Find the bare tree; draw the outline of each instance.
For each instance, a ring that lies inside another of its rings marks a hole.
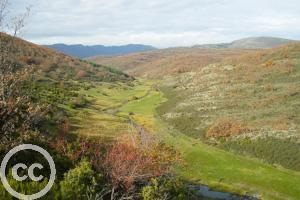
[[[25,8],[25,9],[24,13],[18,14],[20,15],[11,16],[9,10],[10,0],[0,0],[0,32],[9,33],[14,36],[17,36],[22,28],[24,28],[26,18],[29,16],[30,12],[30,6]]]
[[[0,132],[1,142],[5,139],[9,139],[13,140],[11,136],[16,134],[16,133],[24,130],[28,127],[37,107],[31,105],[28,96],[24,95],[21,87],[29,72],[26,66],[21,69],[17,69],[16,62],[16,55],[19,50],[15,42],[16,41],[15,36],[18,35],[25,24],[25,20],[29,15],[30,10],[28,7],[21,15],[11,16],[9,10],[10,0],[0,0]]]
[[[29,16],[30,8],[28,7],[25,12],[19,15],[15,16],[10,16],[8,8],[9,4],[9,0],[0,0],[0,101],[6,101],[13,92],[14,84],[15,86],[17,82],[16,74],[14,74],[14,63],[10,59],[10,54],[14,51],[16,47],[14,44],[14,39],[11,37],[9,37],[5,34],[10,34],[16,37],[24,26],[25,24],[25,19]]]

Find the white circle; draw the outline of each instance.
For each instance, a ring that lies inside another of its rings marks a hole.
[[[56,172],[55,164],[51,156],[47,151],[40,147],[35,145],[29,144],[24,144],[13,148],[7,153],[2,161],[1,166],[0,175],[3,185],[8,192],[13,196],[19,199],[24,200],[32,200],[40,198],[46,194],[48,192],[49,192],[53,185],[55,180]],[[12,156],[22,150],[33,150],[38,152],[44,156],[48,162],[49,163],[51,172],[49,181],[45,188],[43,189],[39,192],[31,195],[27,195],[21,194],[15,191],[9,184],[7,180],[6,173],[5,173],[8,162]]]

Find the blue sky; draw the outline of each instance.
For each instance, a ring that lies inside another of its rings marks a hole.
[[[65,43],[70,44],[93,44],[116,45],[134,43],[149,44],[157,47],[188,46],[197,44],[210,43],[227,42],[245,37],[256,36],[270,36],[281,37],[300,40],[300,0],[193,0],[72,0],[12,0],[11,2],[14,12],[21,12],[26,5],[32,5],[32,13],[23,32],[22,37],[33,42],[40,44]]]

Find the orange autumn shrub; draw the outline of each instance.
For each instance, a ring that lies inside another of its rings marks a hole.
[[[245,124],[234,120],[228,119],[221,119],[215,124],[209,128],[206,134],[206,137],[212,137],[216,138],[227,137],[238,135],[249,132],[250,130],[250,128]]]
[[[87,73],[86,72],[82,70],[78,70],[77,74],[76,75],[77,77],[82,78],[87,76]]]
[[[172,164],[179,160],[178,154],[169,148],[165,145],[157,141],[153,142],[148,142],[146,146],[140,144],[140,142],[136,138],[126,139],[122,138],[109,150],[104,160],[104,165],[108,175],[111,179],[115,188],[119,187],[123,188],[128,191],[134,188],[134,183],[143,182],[152,178],[161,176],[168,173]]]

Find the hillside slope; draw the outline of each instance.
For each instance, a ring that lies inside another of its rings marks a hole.
[[[236,40],[230,43],[209,44],[197,45],[194,46],[194,48],[228,48],[247,49],[265,49],[277,47],[283,45],[294,42],[296,42],[297,41],[287,39],[271,37],[248,37],[250,38],[245,38],[238,40]]]
[[[81,58],[85,58],[94,56],[105,55],[107,56],[112,55],[119,55],[131,53],[148,51],[155,50],[155,48],[149,45],[136,44],[132,44],[120,46],[107,46],[99,45],[89,46],[79,45],[81,44],[75,45],[58,44],[55,44],[51,45],[45,45],[48,47],[52,49],[54,49],[69,55]]]
[[[130,125],[128,118],[122,116],[118,116],[114,110],[132,101],[144,97],[152,85],[144,85],[119,71],[79,60],[27,42],[1,33],[0,38],[1,47],[7,47],[2,44],[13,44],[14,48],[1,48],[1,86],[5,89],[1,92],[0,109],[0,158],[4,157],[12,147],[22,144],[30,144],[37,145],[50,153],[56,169],[55,185],[42,199],[96,199],[100,198],[109,199],[119,199],[130,196],[129,192],[123,189],[123,183],[118,178],[124,175],[117,176],[118,182],[114,182],[114,166],[120,163],[125,166],[124,173],[132,177],[128,170],[136,173],[137,166],[142,169],[141,175],[135,175],[134,180],[130,182],[130,191],[134,191],[134,199],[143,199],[141,194],[144,187],[150,184],[150,178],[159,178],[155,166],[166,166],[166,162],[158,163],[159,156],[155,156],[149,147],[149,156],[145,154],[144,148],[135,146],[130,141],[120,145],[116,140],[121,141],[120,137],[129,134],[133,140],[137,135],[134,127]],[[30,180],[23,182],[15,181],[10,172],[15,164],[22,163],[29,166],[36,162],[40,162],[44,166],[48,165],[39,156],[32,151],[22,151],[13,158],[6,167],[6,176],[10,185],[21,194],[31,195],[39,191],[48,183],[48,178],[54,172],[46,167],[38,173],[43,175],[44,179],[38,182]],[[15,198],[0,183],[0,199],[11,200]],[[106,165],[116,144],[122,152],[113,154],[121,157],[108,161],[112,164]],[[30,66],[34,69],[28,73],[22,73],[18,76],[19,72],[28,71],[23,69]],[[140,164],[131,165],[137,160],[142,156]],[[103,195],[104,188],[112,188],[117,187],[111,191],[107,189]],[[150,162],[144,162],[151,157],[155,159]],[[123,155],[127,152],[133,160]],[[158,154],[162,156],[162,150],[157,150]],[[136,152],[137,148],[141,149],[140,153],[131,153]],[[145,185],[135,184],[141,182]],[[74,176],[79,182],[74,181]],[[129,178],[124,178],[126,183]],[[149,167],[149,171],[143,171]],[[37,80],[32,78],[32,74]],[[124,165],[127,161],[129,165]]]
[[[256,49],[260,49],[273,48],[279,46],[284,45],[288,43],[295,42],[292,40],[280,38],[268,37],[249,37],[251,38],[247,38],[239,40],[233,41],[229,46],[229,48],[237,48]]]
[[[38,76],[42,79],[53,80],[57,81],[66,80],[105,80],[109,81],[116,80],[121,80],[132,79],[129,76],[121,72],[108,67],[98,65],[62,54],[50,49],[16,38],[12,38],[11,36],[1,33],[1,38],[2,42],[8,41],[12,41],[14,52],[11,52],[10,59],[18,66],[31,66],[35,71]]]
[[[176,167],[176,173],[195,184],[201,184],[208,185],[212,191],[228,191],[244,195],[248,195],[265,200],[298,200],[300,192],[300,188],[296,186],[300,185],[300,173],[263,163],[255,159],[251,159],[204,144],[200,141],[183,134],[175,129],[173,124],[169,125],[162,121],[157,114],[156,109],[162,103],[166,101],[165,96],[162,92],[154,87],[145,97],[128,103],[120,109],[123,115],[128,115],[144,128],[152,133],[159,135],[160,140],[165,141],[178,151],[182,156],[183,161]],[[275,146],[277,147],[286,154],[285,149],[279,146]],[[168,99],[173,107],[172,98]],[[236,199],[249,199],[247,198],[233,198]],[[186,125],[189,126],[188,122]]]
[[[177,74],[189,71],[198,71],[203,67],[209,64],[219,62],[226,58],[241,55],[246,53],[251,52],[251,50],[211,49],[180,48],[170,48],[172,49],[167,49],[148,52],[131,54],[127,55],[110,57],[104,57],[98,56],[87,59],[96,63],[111,66],[121,70],[132,75],[137,76],[150,77],[154,78]]]
[[[163,119],[182,132],[190,136],[201,139],[209,143],[234,152],[261,159],[272,164],[276,163],[288,168],[300,171],[300,65],[300,43],[285,46],[270,50],[266,50],[232,59],[216,64],[212,64],[203,68],[198,72],[186,73],[176,77],[170,77],[164,80],[162,89],[169,101],[160,107],[159,112]]]

